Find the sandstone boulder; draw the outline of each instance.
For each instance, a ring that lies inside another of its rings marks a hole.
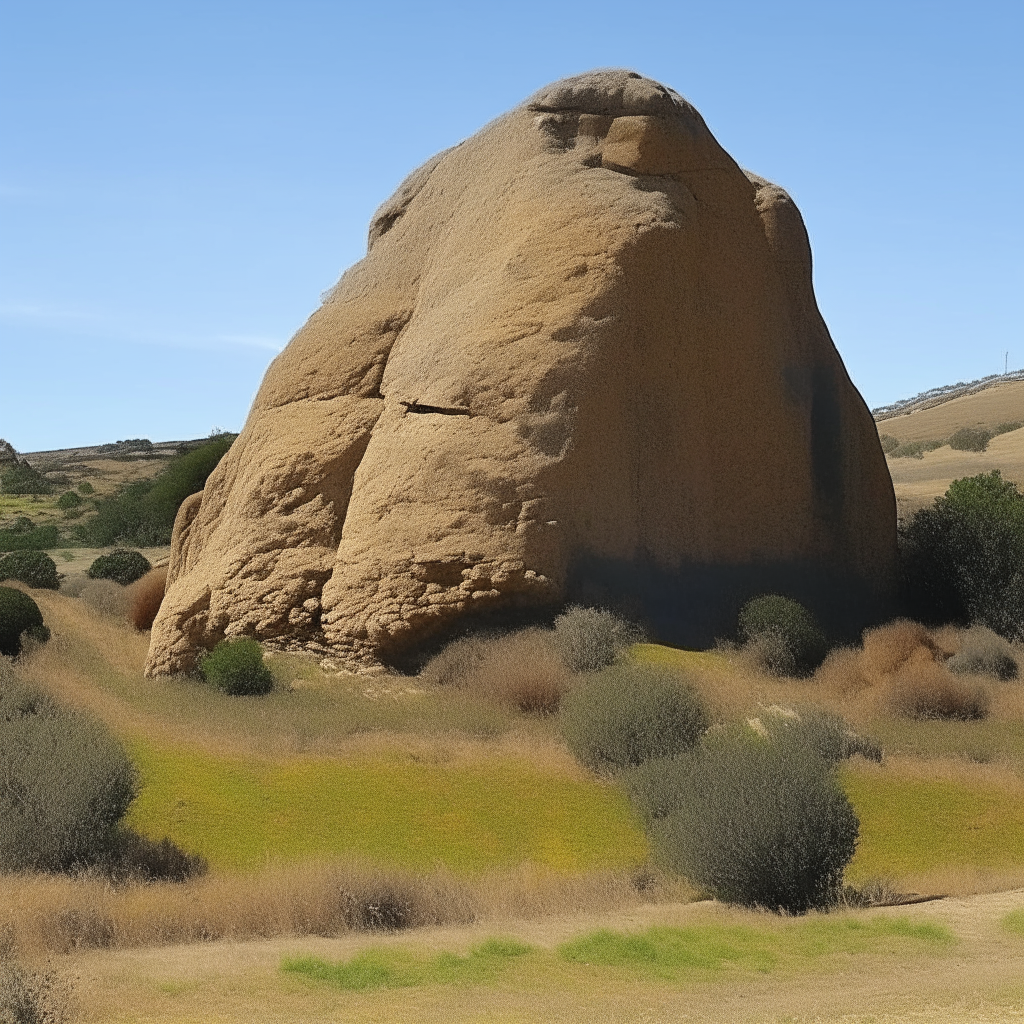
[[[737,609],[750,595],[776,589],[809,603],[833,629],[856,629],[892,595],[896,552],[894,492],[871,417],[845,370],[814,301],[809,244],[800,214],[784,190],[739,168],[713,137],[698,112],[674,91],[629,71],[600,71],[557,82],[413,173],[372,219],[367,256],[348,271],[269,369],[241,434],[200,493],[182,505],[175,527],[167,593],[154,626],[147,670],[151,675],[189,669],[201,651],[228,635],[304,643],[352,666],[402,662],[433,639],[471,622],[550,616],[568,600],[614,605],[638,617],[663,641],[699,645],[731,630]]]

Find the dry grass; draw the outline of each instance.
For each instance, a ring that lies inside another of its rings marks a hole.
[[[529,629],[495,637],[475,637],[454,641],[424,667],[419,678],[425,685],[454,687],[525,713],[549,714],[557,711],[562,695],[569,684],[571,675],[554,643],[551,630]]]
[[[570,875],[530,866],[465,877],[440,869],[423,872],[398,871],[355,861],[271,867],[255,875],[216,874],[190,883],[113,886],[100,878],[34,875],[0,876],[0,928],[9,928],[19,947],[35,954],[90,948],[106,949],[230,939],[235,941],[285,935],[333,936],[360,931],[384,931],[479,921],[603,912],[655,902],[687,902],[694,893],[685,883],[667,880],[652,871],[609,870]]]
[[[129,601],[128,618],[136,630],[145,631],[151,628],[161,605],[165,591],[168,572],[167,567],[153,569],[128,588]]]
[[[888,687],[886,698],[891,708],[897,713],[910,718],[967,721],[983,719],[989,714],[992,697],[984,683],[974,683],[954,677],[940,665],[932,662],[904,667]]]

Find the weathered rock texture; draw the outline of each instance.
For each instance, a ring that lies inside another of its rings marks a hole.
[[[477,613],[551,612],[569,599],[611,603],[632,611],[669,642],[702,643],[731,629],[738,604],[752,594],[776,588],[809,602],[836,626],[855,627],[892,587],[896,549],[894,493],[871,417],[846,373],[815,304],[808,240],[799,212],[784,190],[738,168],[685,99],[657,83],[626,71],[599,71],[556,83],[413,173],[372,220],[367,257],[351,268],[269,368],[242,433],[200,494],[184,503],[175,526],[168,592],[153,630],[148,673],[182,671],[225,635],[315,641],[351,664],[394,661]]]

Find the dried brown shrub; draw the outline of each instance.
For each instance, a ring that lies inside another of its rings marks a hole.
[[[906,664],[887,686],[886,693],[888,706],[898,714],[915,719],[935,719],[965,721],[983,719],[988,715],[991,703],[990,693],[984,685],[963,680],[951,675],[943,666],[922,660]]]
[[[899,619],[882,626],[864,632],[862,657],[863,669],[871,676],[878,677],[891,675],[912,659],[916,661],[934,661],[942,654],[930,633],[923,625],[910,620]]]
[[[144,631],[151,628],[161,604],[165,592],[167,576],[167,567],[153,569],[129,587],[129,601],[128,619],[137,630]]]
[[[424,667],[419,678],[428,684],[454,686],[526,713],[551,713],[556,712],[571,675],[552,639],[550,630],[528,629],[503,636],[468,638],[451,643]]]

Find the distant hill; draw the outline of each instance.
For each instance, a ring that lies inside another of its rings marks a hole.
[[[993,431],[1012,422],[1024,422],[1024,370],[1013,373],[933,390],[873,412],[881,435],[888,435],[902,442],[945,442],[961,427],[978,427]],[[999,469],[1005,477],[1024,487],[1024,427],[994,436],[984,452],[957,451],[944,444],[918,457],[888,458],[901,515],[926,505],[943,493],[954,479]]]

